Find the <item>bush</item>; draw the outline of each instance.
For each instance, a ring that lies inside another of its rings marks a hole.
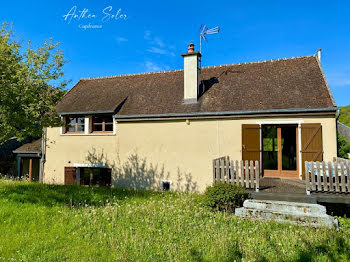
[[[229,183],[218,182],[213,186],[207,188],[204,194],[204,201],[205,205],[213,209],[213,210],[224,211],[233,213],[236,207],[242,206],[244,201],[251,197],[248,191],[242,187],[238,185],[229,184]]]
[[[343,158],[348,159],[348,155],[350,152],[350,143],[346,140],[345,136],[342,135],[338,133],[338,157],[339,157]]]

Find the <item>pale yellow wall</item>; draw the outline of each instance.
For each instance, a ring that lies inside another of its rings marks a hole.
[[[44,167],[44,183],[53,183],[64,184],[64,167],[72,167],[76,163],[90,163],[86,158],[90,155],[94,155],[104,159],[115,159],[117,150],[116,135],[60,135],[60,128],[57,127],[53,128],[47,128],[46,157],[46,161]]]
[[[108,165],[113,166],[114,185],[130,185],[134,187],[144,187],[159,188],[161,179],[172,180],[172,189],[202,191],[212,183],[212,161],[215,157],[228,155],[233,159],[241,160],[241,124],[255,124],[262,121],[301,121],[305,123],[322,123],[324,160],[331,161],[336,155],[336,129],[334,117],[305,117],[301,118],[276,118],[204,120],[191,120],[188,126],[185,120],[171,121],[118,122],[116,135],[102,136],[88,135],[74,136],[60,135],[59,128],[49,128],[47,132],[48,142],[44,172],[44,181],[48,183],[64,183],[64,166],[71,166],[75,163],[89,163],[86,158],[89,152],[100,157],[103,151],[104,156],[101,162],[109,161]],[[145,167],[142,166],[142,161],[145,157]],[[136,165],[138,173],[128,171],[135,170]],[[118,177],[117,173],[122,173],[122,177]],[[125,166],[122,171],[117,168]],[[135,158],[129,160],[133,154]]]

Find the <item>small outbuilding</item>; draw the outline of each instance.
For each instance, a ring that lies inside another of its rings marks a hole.
[[[41,162],[42,150],[42,138],[23,145],[12,152],[17,155],[17,171],[18,177],[26,178],[30,181],[42,181],[42,166]]]

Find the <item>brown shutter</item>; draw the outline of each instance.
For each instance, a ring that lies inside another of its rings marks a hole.
[[[76,168],[74,167],[65,167],[65,179],[64,184],[67,185],[71,185],[76,184]]]
[[[302,163],[303,177],[305,174],[304,165],[305,161],[323,161],[323,156],[322,133],[322,128],[321,124],[317,123],[313,124],[301,124],[301,143]]]
[[[242,124],[242,158],[244,161],[247,160],[260,161],[260,130],[259,125],[252,124],[246,125],[248,124],[244,124],[243,126]]]

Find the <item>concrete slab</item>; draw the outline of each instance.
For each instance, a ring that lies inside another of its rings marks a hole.
[[[330,228],[338,227],[338,221],[331,216],[326,214],[326,209],[324,206],[316,204],[301,203],[295,202],[275,201],[261,200],[246,200],[244,203],[242,208],[237,208],[235,211],[235,215],[239,217],[243,217],[260,220],[271,220],[282,223],[287,222],[295,224],[311,226],[318,227],[322,226]]]

